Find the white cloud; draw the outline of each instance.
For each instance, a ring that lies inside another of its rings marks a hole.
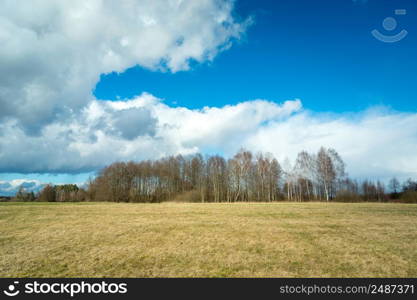
[[[287,156],[294,159],[297,152],[304,149],[315,153],[320,146],[333,147],[340,153],[347,163],[349,172],[355,177],[367,177],[385,179],[394,176],[402,177],[417,177],[417,158],[415,154],[417,147],[417,113],[402,113],[376,109],[354,114],[338,115],[329,116],[310,113],[305,111],[295,115],[284,122],[273,122],[268,126],[259,129],[255,135],[248,137],[245,143],[249,149],[270,151],[282,160]]]
[[[4,181],[0,181],[0,196],[14,196],[18,191],[22,186],[27,192],[37,192],[41,190],[41,189],[46,185],[37,180],[36,180],[14,179],[16,180]]]
[[[4,75],[0,77],[0,121],[14,119],[28,134],[37,135],[44,125],[76,113],[92,100],[91,92],[99,78],[100,74],[116,71],[121,72],[136,65],[151,69],[159,69],[175,72],[189,69],[190,60],[201,62],[213,59],[219,51],[230,46],[232,40],[240,37],[248,23],[238,23],[232,18],[233,1],[211,0],[126,0],[122,1],[82,0],[63,1],[43,0],[24,1],[18,3],[14,0],[2,0],[0,4],[0,73]]]
[[[91,101],[79,116],[61,121],[57,121],[44,127],[40,136],[27,136],[22,129],[11,122],[1,128],[5,138],[0,139],[0,172],[43,172],[72,173],[92,171],[118,160],[131,160],[152,159],[174,154],[188,154],[213,150],[231,155],[242,146],[254,151],[265,151],[273,153],[281,162],[287,157],[294,159],[297,153],[302,150],[316,152],[320,146],[333,147],[339,152],[348,164],[348,171],[355,177],[387,177],[396,175],[402,178],[416,176],[417,160],[415,153],[417,146],[417,114],[405,113],[376,109],[349,115],[330,115],[316,114],[302,109],[301,100],[287,101],[281,104],[263,100],[248,101],[235,105],[228,105],[221,108],[207,107],[200,110],[193,110],[182,107],[170,107],[154,96],[146,93],[131,100],[117,101]],[[123,124],[119,125],[122,117]]]
[[[201,110],[192,110],[185,108],[173,108],[166,105],[157,98],[146,93],[134,99],[123,101],[99,101],[93,100],[81,112],[78,116],[54,122],[43,127],[40,136],[29,136],[13,121],[0,125],[0,131],[4,138],[0,139],[0,172],[85,172],[99,168],[116,160],[136,160],[160,157],[176,153],[188,154],[203,150],[208,147],[220,149],[234,148],[248,135],[256,131],[265,122],[282,119],[301,108],[300,101],[289,101],[281,105],[262,100],[257,100],[219,108],[205,108]]]

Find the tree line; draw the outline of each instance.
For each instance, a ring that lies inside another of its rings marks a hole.
[[[89,182],[85,190],[74,185],[46,186],[37,196],[21,191],[14,197],[19,201],[43,201],[52,202],[81,201],[140,202],[150,203],[168,201],[205,202],[253,202],[294,201],[345,201],[349,202],[372,201],[386,202],[388,201],[417,202],[417,182],[410,179],[402,184],[394,177],[389,183],[388,188],[381,181],[364,180],[360,182],[349,178],[346,172],[344,161],[334,149],[322,147],[317,153],[300,152],[292,165],[287,159],[281,164],[270,154],[259,153],[255,155],[251,152],[243,149],[227,160],[220,155],[206,156],[199,154],[188,156],[177,155],[155,160],[136,162],[120,162],[114,163],[100,170],[96,177]]]
[[[14,197],[4,197],[5,201],[9,200],[23,202],[39,201],[40,202],[79,202],[92,200],[87,198],[87,192],[85,189],[81,188],[74,184],[54,185],[48,184],[38,193],[36,194],[32,191],[26,191],[24,187],[20,187],[18,191]]]

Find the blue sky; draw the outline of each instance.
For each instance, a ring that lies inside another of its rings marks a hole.
[[[281,159],[304,149],[314,151],[319,144],[336,148],[347,160],[351,175],[358,177],[385,178],[394,175],[404,178],[417,175],[417,161],[411,156],[417,143],[416,115],[417,111],[417,2],[412,0],[341,0],[223,1],[224,6],[218,6],[215,1],[209,1],[201,8],[190,0],[188,10],[177,8],[166,11],[156,0],[154,6],[143,8],[137,0],[130,1],[139,10],[141,23],[136,23],[138,15],[114,2],[108,5],[93,0],[87,9],[82,3],[72,4],[57,3],[48,0],[36,7],[0,3],[0,21],[5,29],[0,41],[8,47],[0,53],[0,71],[10,75],[0,80],[0,102],[4,110],[0,115],[0,169],[0,181],[23,179],[57,183],[79,183],[85,181],[103,166],[116,160],[138,160],[176,154],[220,152],[229,155],[242,145],[254,151],[270,151]],[[383,43],[370,34],[375,29],[391,37],[406,29],[409,35],[395,43]],[[195,120],[203,119],[216,126],[203,129],[200,136],[191,133],[202,125]],[[388,17],[396,19],[397,27],[390,31],[383,28],[383,21]],[[348,140],[375,141],[354,151]],[[183,39],[192,43],[172,47],[170,43]],[[395,15],[395,9],[406,9],[406,14]],[[402,153],[390,147],[404,144]],[[61,15],[52,15],[52,8],[63,11]],[[254,119],[253,123],[243,125],[245,118]],[[73,15],[82,16],[74,22]],[[262,103],[250,100],[265,99]],[[311,131],[306,137],[305,128]]]
[[[350,0],[328,1],[297,0],[293,1],[259,1],[241,0],[236,3],[236,14],[242,18],[253,16],[254,23],[248,30],[245,38],[229,50],[222,53],[212,62],[194,66],[193,70],[175,73],[150,71],[140,67],[134,67],[121,74],[114,73],[102,76],[94,92],[95,96],[102,99],[130,98],[145,91],[169,100],[170,104],[192,108],[200,108],[206,106],[221,106],[259,98],[279,101],[296,98],[302,99],[304,106],[315,111],[345,112],[362,110],[375,105],[385,105],[397,110],[417,111],[417,91],[416,61],[417,35],[412,33],[417,31],[417,4],[414,0],[354,2]],[[393,44],[381,43],[370,34],[371,30],[378,29],[383,32],[382,21],[389,16],[396,17],[398,24],[398,31],[405,29],[411,33],[403,41]],[[405,8],[408,13],[404,16],[395,16],[394,9]]]

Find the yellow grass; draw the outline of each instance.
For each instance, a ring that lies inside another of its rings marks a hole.
[[[0,203],[0,277],[330,277],[417,277],[417,205],[393,204],[283,203],[263,204],[197,204],[175,203],[154,204],[72,203]]]

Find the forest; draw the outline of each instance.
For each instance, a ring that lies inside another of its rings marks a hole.
[[[190,202],[249,202],[302,201],[381,202],[398,202],[417,203],[417,181],[409,179],[401,184],[396,178],[392,178],[387,187],[383,182],[367,180],[360,181],[349,178],[344,161],[334,149],[321,147],[318,153],[313,154],[303,151],[298,154],[293,165],[287,159],[282,165],[270,154],[259,153],[255,155],[251,152],[243,149],[227,160],[220,155],[206,156],[197,154],[184,157],[180,155],[167,157],[162,159],[137,162],[116,162],[100,170],[95,178],[90,180],[85,188],[80,188],[76,185],[47,185],[36,195],[21,189],[12,200],[19,201],[64,202],[94,201],[101,202],[137,202],[150,203],[167,201]]]

